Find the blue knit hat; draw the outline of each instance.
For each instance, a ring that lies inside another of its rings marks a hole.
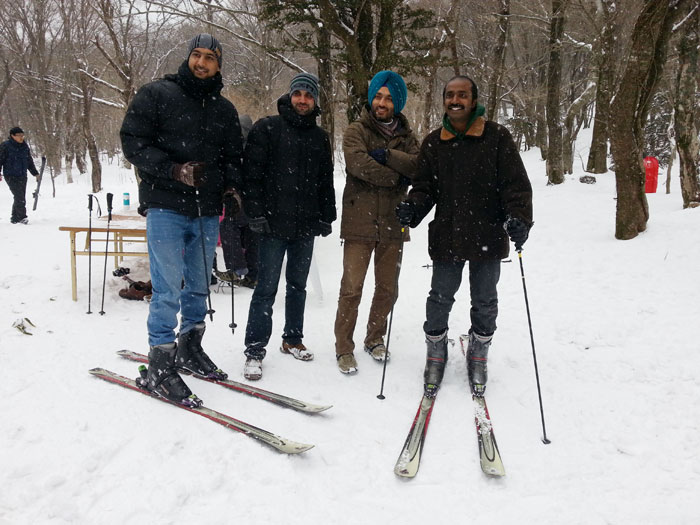
[[[395,115],[400,113],[405,105],[407,97],[407,90],[406,85],[402,77],[397,73],[388,70],[384,70],[376,74],[372,79],[369,86],[368,94],[368,98],[370,105],[380,88],[386,86],[390,92],[394,106]]]
[[[295,90],[304,90],[311,94],[317,104],[318,103],[319,91],[319,82],[317,77],[312,74],[303,72],[305,73],[300,73],[293,77],[290,83],[289,92],[290,96]]]

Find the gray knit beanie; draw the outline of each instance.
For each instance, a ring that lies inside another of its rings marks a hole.
[[[291,80],[289,91],[290,96],[295,90],[304,90],[310,93],[314,99],[316,103],[318,103],[319,89],[318,79],[315,75],[308,73],[299,73]]]
[[[210,34],[203,33],[196,36],[190,41],[188,53],[188,59],[194,49],[199,48],[208,49],[215,52],[218,62],[220,68],[222,64],[222,46],[218,40]]]

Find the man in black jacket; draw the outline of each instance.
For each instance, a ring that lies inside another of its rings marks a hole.
[[[220,94],[223,86],[221,74],[222,46],[210,34],[200,34],[190,41],[188,58],[181,64],[177,73],[143,86],[137,93],[129,107],[121,128],[121,136],[124,154],[136,167],[141,180],[139,186],[140,210],[147,213],[147,234],[153,295],[147,324],[150,349],[148,375],[142,384],[151,391],[172,401],[190,406],[201,406],[201,400],[193,395],[179,375],[178,369],[222,380],[227,376],[216,366],[202,349],[201,342],[204,332],[208,286],[218,234],[218,222],[224,196],[234,194],[241,181],[242,136],[236,108]],[[177,344],[175,338],[178,310],[181,318]]]
[[[302,343],[307,279],[313,251],[314,237],[318,235],[326,236],[331,233],[331,224],[336,218],[332,156],[328,134],[315,123],[320,111],[317,103],[319,88],[316,76],[302,72],[291,81],[289,93],[282,96],[277,103],[279,115],[263,118],[256,123],[248,136],[244,158],[244,206],[251,230],[260,233],[258,282],[251,300],[245,338],[247,360],[243,374],[249,381],[262,378],[262,363],[272,331],[272,308],[276,295],[284,257],[287,254],[286,279],[285,324],[280,350],[304,361],[312,359],[313,355]]]
[[[532,224],[532,189],[525,169],[514,141],[506,128],[483,117],[485,108],[477,103],[478,91],[474,81],[465,76],[456,76],[447,83],[443,92],[444,115],[442,126],[424,138],[418,158],[418,172],[407,200],[398,205],[396,213],[401,223],[415,228],[435,205],[435,219],[429,224],[429,251],[433,264],[431,288],[427,301],[424,328],[427,346],[427,357],[424,375],[425,394],[432,397],[436,394],[443,376],[447,357],[447,336],[449,315],[462,279],[463,267],[468,260],[471,306],[467,364],[468,376],[473,395],[484,395],[487,378],[487,355],[496,326],[498,309],[497,286],[500,275],[500,260],[509,254],[508,235],[515,244],[516,250],[521,250]]]
[[[24,140],[24,131],[18,127],[13,127],[10,131],[8,140],[0,144],[0,182],[2,178],[2,173],[4,173],[6,181],[13,195],[13,204],[11,218],[11,224],[28,224],[26,209],[26,198],[27,170],[35,177],[39,175],[32,158],[30,148]]]

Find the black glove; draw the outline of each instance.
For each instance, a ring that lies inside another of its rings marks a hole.
[[[202,162],[191,161],[184,164],[174,164],[172,171],[172,178],[177,181],[181,182],[186,185],[193,187],[200,187],[205,183],[205,179],[204,175],[205,171],[206,163]]]
[[[383,165],[385,165],[387,161],[387,149],[382,148],[378,148],[370,151],[368,153],[375,161]]]
[[[319,223],[318,229],[319,233],[322,237],[326,237],[332,233],[332,228],[331,224],[323,221],[319,221],[318,225]]]
[[[406,226],[411,224],[414,220],[416,215],[415,204],[411,201],[403,201],[396,206],[395,213],[401,225]]]
[[[515,245],[515,249],[518,251],[522,250],[523,245],[528,238],[530,227],[526,223],[519,219],[514,217],[509,217],[504,224],[504,228],[512,241]]]
[[[258,217],[249,219],[249,226],[252,232],[261,234],[265,233],[267,234],[271,233],[271,229],[270,229],[268,221],[265,217]]]
[[[225,217],[234,217],[240,211],[241,207],[241,202],[240,197],[234,188],[227,188],[223,196],[223,201],[225,208]]]

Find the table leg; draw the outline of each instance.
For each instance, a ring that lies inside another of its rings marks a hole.
[[[71,263],[71,274],[72,296],[73,301],[77,301],[77,281],[76,258],[76,232],[72,231],[70,233],[70,241]]]

